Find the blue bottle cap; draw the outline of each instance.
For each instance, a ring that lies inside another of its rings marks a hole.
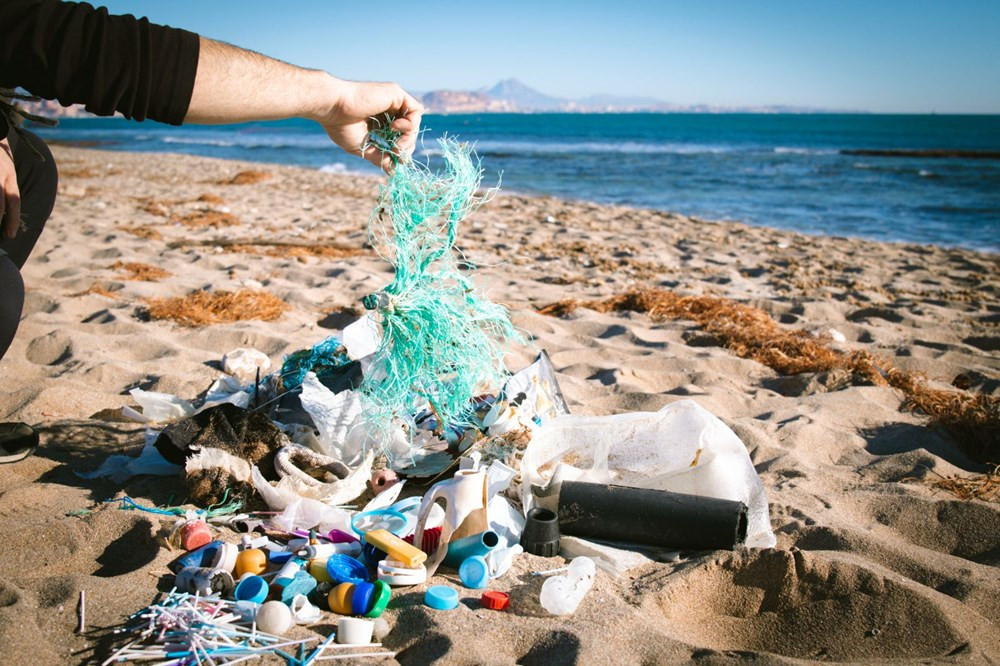
[[[459,567],[459,577],[462,582],[467,588],[476,589],[481,589],[486,587],[490,577],[489,567],[485,559],[481,556],[476,555],[466,558]]]
[[[450,610],[458,607],[459,597],[458,593],[455,589],[442,585],[428,587],[425,593],[424,602],[427,606],[439,610]]]
[[[326,566],[331,579],[335,583],[351,582],[352,583],[367,582],[368,578],[368,571],[364,564],[352,557],[342,554],[333,554],[328,557]]]
[[[267,598],[269,591],[268,583],[260,576],[253,575],[245,578],[237,585],[234,593],[236,601],[247,601],[259,604],[263,603]]]
[[[361,581],[357,583],[352,596],[351,605],[351,614],[360,616],[364,615],[370,611],[374,602],[375,586],[371,583]]]

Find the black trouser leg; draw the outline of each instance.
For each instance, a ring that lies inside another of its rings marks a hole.
[[[0,241],[0,247],[7,255],[0,255],[0,358],[5,354],[19,325],[24,297],[24,286],[19,271],[26,261],[37,241],[54,205],[58,179],[55,163],[50,151],[43,141],[28,131],[22,137],[12,130],[8,138],[13,154],[21,200],[22,228],[13,239],[4,236]]]

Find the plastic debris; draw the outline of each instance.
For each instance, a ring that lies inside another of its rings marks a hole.
[[[255,379],[258,373],[264,374],[269,370],[271,365],[270,358],[261,351],[250,348],[237,348],[223,355],[222,364],[223,372],[235,377],[243,382],[249,382]]]
[[[615,484],[638,488],[649,488],[742,502],[748,506],[747,547],[771,547],[777,542],[770,526],[766,492],[743,443],[723,422],[691,400],[680,400],[652,413],[630,413],[598,417],[564,416],[551,420],[535,431],[522,461],[522,502],[526,510],[537,504],[556,511],[560,484],[565,480]],[[575,461],[572,465],[562,462],[571,458]]]
[[[540,595],[540,603],[545,610],[554,615],[568,615],[574,613],[582,600],[591,587],[596,574],[596,567],[594,561],[587,557],[578,557],[571,562],[565,575],[549,577],[543,584]]]
[[[368,224],[373,246],[394,266],[394,281],[362,300],[367,310],[374,311],[383,335],[361,389],[365,418],[380,445],[388,441],[400,420],[414,428],[413,415],[429,402],[441,425],[466,422],[473,397],[500,387],[508,374],[502,361],[508,344],[522,339],[512,326],[506,309],[487,300],[463,271],[453,248],[459,223],[491,196],[477,197],[482,173],[468,146],[447,138],[438,141],[447,169],[440,175],[413,161],[398,165],[379,194],[379,201]]]

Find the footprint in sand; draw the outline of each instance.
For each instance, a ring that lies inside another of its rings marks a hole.
[[[72,357],[72,350],[70,337],[62,331],[53,331],[45,335],[35,338],[29,342],[26,352],[26,358],[33,363],[40,365],[55,365],[63,363]]]
[[[735,650],[774,653],[794,658],[836,660],[927,658],[947,655],[967,642],[934,600],[917,593],[910,586],[853,563],[799,551],[764,550],[727,553],[700,566],[682,570],[671,576],[658,598],[668,634],[679,640],[715,650]]]

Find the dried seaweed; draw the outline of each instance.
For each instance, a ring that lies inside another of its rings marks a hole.
[[[994,463],[1000,459],[1000,399],[991,396],[929,387],[924,376],[894,367],[891,361],[863,350],[846,353],[831,348],[828,340],[816,337],[805,331],[782,329],[765,311],[724,298],[712,296],[683,296],[664,290],[632,290],[600,301],[563,300],[539,308],[538,313],[562,317],[580,306],[600,312],[647,312],[654,320],[690,319],[719,340],[720,344],[741,357],[758,361],[784,375],[827,371],[837,369],[848,371],[857,383],[894,387],[904,393],[904,408],[929,416],[933,422],[947,428],[962,449],[975,459]]]
[[[126,262],[118,261],[108,267],[112,270],[119,270],[125,272],[117,277],[118,279],[140,281],[156,281],[171,276],[171,273],[161,268],[140,262]]]
[[[212,324],[251,320],[273,321],[277,319],[289,308],[288,304],[270,293],[257,290],[245,289],[237,292],[222,291],[210,292],[202,290],[180,297],[161,299],[151,299],[147,301],[149,318],[155,320],[172,320],[184,326],[194,327]]]

